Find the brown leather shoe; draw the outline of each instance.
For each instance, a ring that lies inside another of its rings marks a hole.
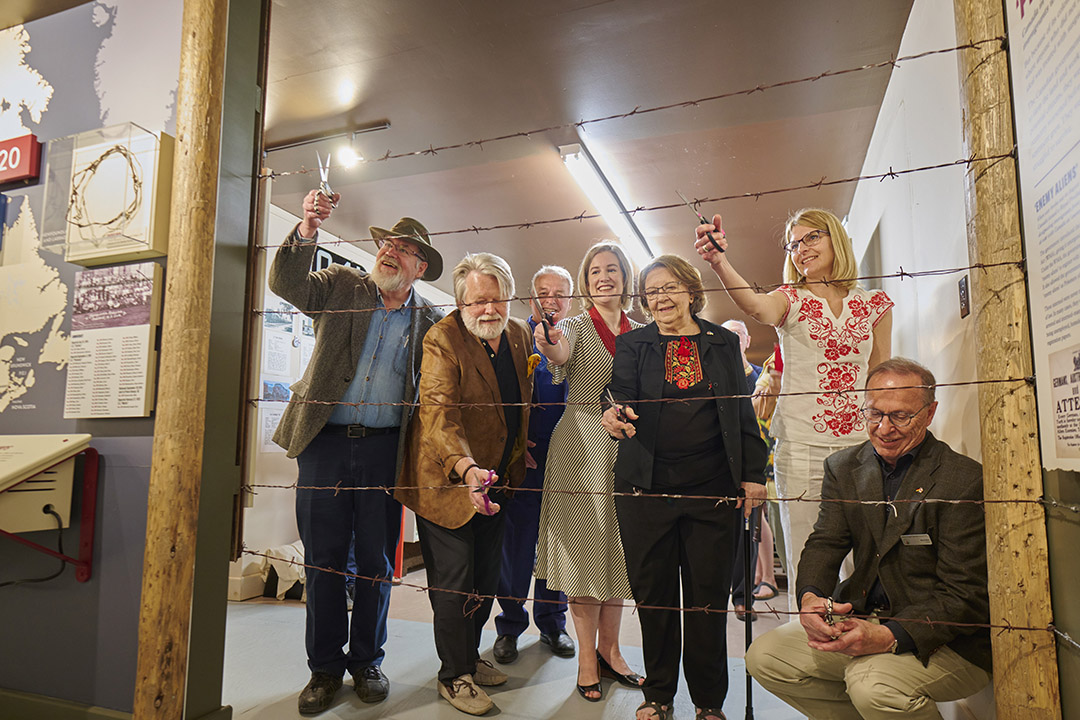
[[[492,700],[483,689],[476,685],[472,676],[466,674],[452,680],[449,685],[437,680],[439,694],[458,710],[473,715],[483,715],[495,706]]]
[[[326,673],[316,671],[312,673],[310,681],[301,692],[298,699],[298,709],[301,714],[307,715],[321,713],[330,707],[338,690],[342,687],[342,679]]]
[[[508,679],[508,675],[499,670],[491,663],[481,658],[477,662],[473,677],[475,684],[482,686],[497,686],[506,683]]]

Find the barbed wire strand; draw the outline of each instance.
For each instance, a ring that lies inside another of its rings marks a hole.
[[[365,406],[372,407],[388,406],[393,407],[455,407],[459,408],[496,407],[525,407],[530,408],[553,407],[568,407],[606,405],[604,401],[562,401],[540,402],[529,401],[511,402],[448,402],[432,403],[401,401],[397,402],[356,402],[309,400],[285,400],[256,398],[247,399],[250,404],[272,404],[287,403],[357,407]],[[1023,377],[960,381],[930,385],[914,385],[896,386],[892,389],[911,389],[950,388],[963,386],[1012,383],[1033,383],[1035,378],[1031,375]],[[769,393],[770,398],[807,396],[854,395],[865,393],[862,389],[851,388],[836,390],[797,391]],[[686,398],[644,398],[625,402],[631,404],[686,403]],[[702,396],[694,400],[753,399],[757,395],[748,393]]]
[[[894,273],[858,276],[850,279],[855,282],[865,280],[898,279],[942,276],[975,270],[986,270],[999,267],[1014,266],[1021,270],[1025,270],[1025,260],[1017,260],[992,263],[976,263],[971,265],[953,268],[942,268],[919,271],[906,271],[901,267]],[[308,315],[364,313],[374,312],[383,308],[370,307],[326,310],[272,309],[252,309],[254,315]],[[701,288],[703,293],[725,292],[747,289],[762,293],[778,289],[791,283],[773,283],[713,288]],[[468,307],[477,303],[444,303],[423,305],[403,305],[396,308],[409,310],[433,308],[447,308]],[[565,299],[609,297],[613,295],[579,293],[560,296]],[[836,280],[806,280],[799,286],[835,284]],[[507,298],[506,302],[520,302],[527,303],[534,299],[533,296],[515,296]],[[680,290],[669,294],[688,294],[691,290]],[[640,293],[633,296],[639,297]]]
[[[414,589],[418,592],[440,592],[463,596],[476,604],[471,608],[466,605],[465,614],[470,615],[477,610],[482,602],[488,600],[505,600],[519,602],[579,604],[573,597],[564,601],[481,593],[422,585],[383,576],[366,576],[273,556],[245,548],[242,553],[320,572],[324,572],[374,584],[383,583]],[[880,614],[868,615],[851,614],[847,617],[868,620],[872,618],[878,621],[896,620],[905,623],[964,628],[1010,631],[1046,632],[1064,635],[1052,625],[1044,627],[1022,626],[1009,623],[970,623],[922,618],[893,617]],[[700,606],[688,608],[658,605],[649,605],[634,603],[622,607],[631,607],[635,610],[656,610],[686,613],[700,613],[726,615],[736,611],[706,606]],[[799,616],[801,612],[776,609],[768,601],[754,600],[755,611],[761,614],[780,616]],[[768,609],[762,610],[757,608],[759,603]]]
[[[766,196],[870,180],[896,179],[905,175],[965,165],[969,167],[974,163],[991,162],[987,169],[998,163],[1017,156],[1014,148],[1008,152],[983,156],[972,155],[968,157],[936,164],[898,170],[891,168],[885,172],[829,180],[823,175],[819,180],[796,186],[738,193],[716,197],[696,198],[692,202],[695,207],[705,203],[752,198],[756,200]],[[499,230],[522,229],[526,230],[535,227],[581,221],[603,217],[598,213],[583,211],[576,215],[551,219],[485,226],[472,226],[460,229],[428,232],[429,238],[443,236],[470,233],[476,234]],[[681,202],[650,206],[639,206],[631,210],[626,210],[625,214],[633,218],[637,213],[658,211],[686,207]],[[317,246],[353,245],[376,240],[370,237],[351,240],[331,240],[319,242]],[[288,246],[288,242],[272,244],[259,244],[254,247],[263,250]],[[404,237],[408,236],[385,236],[390,237]]]
[[[784,87],[817,82],[824,79],[889,67],[896,68],[903,63],[938,55],[979,48],[988,44],[999,44],[998,48],[986,57],[991,57],[1004,51],[1005,35],[990,38],[954,46],[834,71],[828,70],[811,76],[765,84],[693,99],[643,108],[638,105],[629,111],[593,118],[558,124],[463,142],[438,146],[432,144],[418,150],[395,153],[388,149],[385,154],[369,162],[382,162],[409,157],[432,156],[444,151],[469,148],[483,149],[485,145],[516,139],[530,139],[535,135],[646,115],[674,109],[692,109],[708,103],[741,96],[748,96]],[[313,173],[317,168],[303,168],[293,171],[273,171],[262,174],[259,178],[274,178]]]
[[[859,500],[847,498],[822,498],[806,497],[804,493],[797,496],[769,498],[762,502],[775,502],[832,503],[854,505],[886,506],[894,510],[897,505],[921,505],[936,504],[963,505],[1028,504],[1064,510],[1080,514],[1080,505],[1067,505],[1051,498],[1003,498],[981,499],[916,498],[885,500]],[[630,492],[610,490],[597,490],[513,487],[493,486],[496,491],[525,492],[577,496],[636,497],[657,499],[703,500],[713,502],[717,505],[737,502],[740,497],[674,493]],[[380,492],[391,496],[396,489],[412,491],[466,489],[465,485],[458,483],[449,485],[396,487],[392,486],[380,486],[344,487],[339,484],[332,486],[310,486],[296,484],[262,484],[258,483],[242,484],[241,488],[255,494],[257,489],[275,489],[317,491],[333,491],[335,495],[344,492]]]

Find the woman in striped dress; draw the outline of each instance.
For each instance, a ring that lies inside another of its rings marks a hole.
[[[548,587],[566,593],[579,647],[577,690],[587,701],[601,700],[600,675],[605,675],[637,688],[644,680],[629,668],[618,645],[623,600],[632,598],[612,495],[613,485],[617,444],[599,424],[603,407],[598,403],[611,377],[616,336],[641,325],[626,317],[633,295],[634,271],[623,249],[615,243],[599,243],[588,250],[579,269],[578,287],[583,288],[586,312],[565,320],[549,333],[554,344],[548,343],[540,325],[534,335],[537,347],[548,359],[554,383],[568,380],[568,404],[551,438],[544,488],[537,555],[536,576],[546,580]]]

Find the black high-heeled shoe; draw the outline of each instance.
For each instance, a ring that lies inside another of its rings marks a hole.
[[[598,649],[597,651],[597,658],[599,665],[601,677],[607,677],[613,679],[626,686],[634,688],[640,688],[645,677],[631,671],[627,674],[618,673],[603,657]]]
[[[590,702],[598,702],[602,699],[603,693],[601,683],[598,682],[594,684],[586,685],[576,684],[576,688],[579,694],[586,700]],[[590,697],[587,693],[591,692],[595,692],[600,694],[596,697]]]

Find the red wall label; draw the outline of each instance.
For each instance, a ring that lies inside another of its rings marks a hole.
[[[38,179],[40,172],[41,150],[41,143],[37,141],[36,136],[29,134],[24,136],[0,141],[0,185],[18,181],[29,181]]]

